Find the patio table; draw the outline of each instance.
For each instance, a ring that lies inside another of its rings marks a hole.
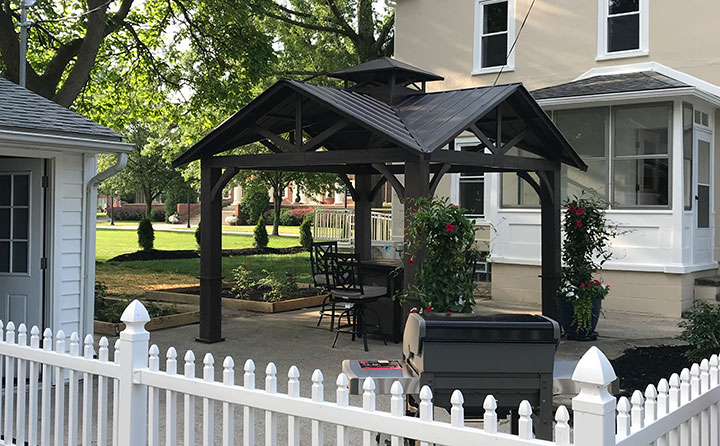
[[[373,285],[386,286],[388,290],[388,296],[367,305],[369,309],[373,310],[378,314],[381,333],[387,341],[398,343],[402,342],[403,332],[403,308],[399,300],[393,300],[392,296],[403,289],[403,262],[399,259],[371,259],[359,261],[364,285]]]

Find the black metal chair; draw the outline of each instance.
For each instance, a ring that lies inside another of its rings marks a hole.
[[[314,242],[311,247],[310,252],[310,257],[311,271],[315,287],[328,291],[327,295],[323,301],[317,325],[319,327],[324,316],[330,317],[330,331],[334,330],[335,320],[339,318],[345,308],[338,309],[332,295],[329,291],[333,285],[332,259],[338,252],[338,246],[337,241],[330,241],[326,242]]]
[[[337,303],[343,302],[352,305],[340,315],[336,329],[336,334],[332,345],[334,349],[340,333],[350,333],[354,342],[356,337],[362,337],[364,350],[368,351],[367,337],[368,327],[375,328],[374,333],[382,336],[379,321],[379,316],[374,311],[378,324],[368,326],[366,318],[366,305],[388,295],[388,287],[363,285],[358,257],[354,254],[337,254],[332,257],[333,284],[330,290],[333,300]],[[345,314],[351,318],[350,323],[343,326],[340,322]],[[387,343],[383,336],[383,343]]]

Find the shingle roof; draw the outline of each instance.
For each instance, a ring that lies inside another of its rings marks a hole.
[[[650,71],[610,75],[601,75],[535,90],[531,94],[536,100],[604,94],[667,89],[689,87],[690,85],[656,72]]]
[[[47,134],[91,137],[95,139],[118,141],[122,139],[121,135],[48,99],[34,93],[0,76],[0,128],[11,130],[33,131]]]

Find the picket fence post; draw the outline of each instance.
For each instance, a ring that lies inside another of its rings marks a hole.
[[[607,358],[597,347],[592,346],[583,356],[578,363],[572,377],[573,381],[579,384],[580,392],[572,401],[572,406],[574,414],[574,444],[586,446],[612,446],[616,445],[615,434],[615,421],[616,399],[608,392],[608,386],[616,379],[616,375]]]
[[[144,328],[146,323],[150,320],[147,310],[138,300],[134,300],[125,310],[121,317],[121,321],[125,323],[126,327],[120,334],[119,407],[119,420],[123,420],[123,428],[118,429],[118,446],[135,446],[145,444],[147,437],[147,386],[132,383],[135,370],[148,368],[149,333]]]

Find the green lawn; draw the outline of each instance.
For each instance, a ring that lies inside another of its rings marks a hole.
[[[225,232],[244,232],[253,233],[255,226],[246,225],[236,226],[223,225],[221,229]],[[279,228],[279,232],[282,234],[299,234],[299,226],[281,226]],[[117,220],[113,223],[117,226],[130,226],[137,227],[138,223],[137,221],[125,221]],[[105,227],[110,226],[110,221],[103,221],[101,222],[97,222],[97,227]],[[185,224],[174,225],[175,228],[180,230],[187,229]],[[272,232],[273,226],[267,224],[266,229],[269,235]],[[191,230],[195,230],[196,225],[191,226]]]
[[[105,261],[118,255],[138,251],[137,233],[133,230],[97,229],[96,256],[97,261]],[[193,232],[155,231],[155,249],[162,250],[179,250],[198,249]],[[234,249],[249,248],[253,246],[253,237],[249,235],[229,235],[225,234],[222,241],[224,249]],[[270,236],[269,246],[277,248],[299,246],[299,239],[295,237],[276,237]]]

